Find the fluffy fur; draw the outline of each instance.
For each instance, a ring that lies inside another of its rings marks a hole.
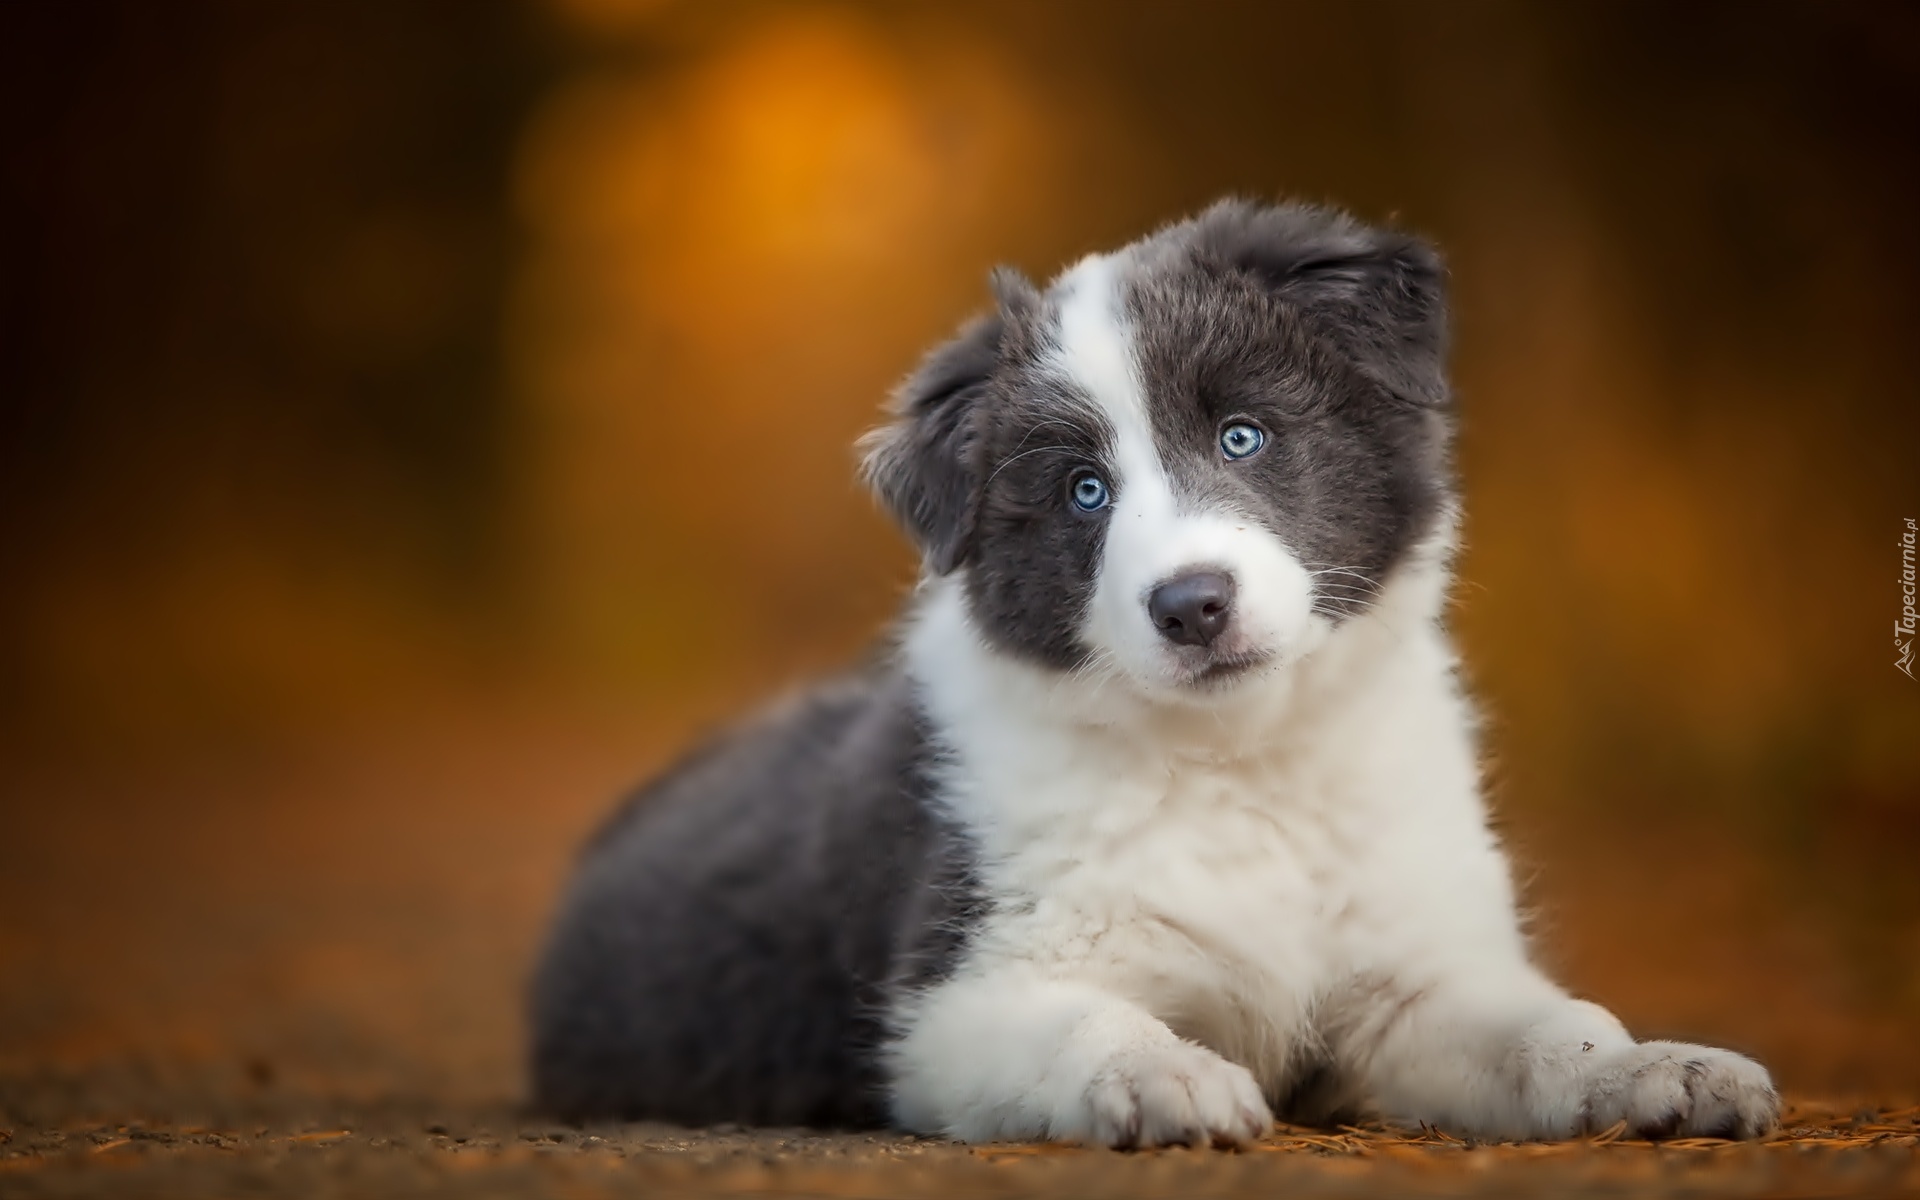
[[[868,441],[868,480],[925,552],[926,569],[895,649],[864,670],[723,739],[641,793],[588,848],[534,984],[536,1101],[567,1115],[900,1126],[970,1140],[1057,1138],[1120,1146],[1248,1142],[1281,1113],[1321,1122],[1366,1112],[1483,1137],[1560,1138],[1626,1120],[1636,1134],[1756,1136],[1777,1120],[1767,1072],[1730,1051],[1633,1039],[1602,1007],[1570,997],[1529,962],[1505,858],[1486,821],[1471,729],[1442,620],[1454,532],[1441,266],[1423,243],[1323,210],[1226,202],[1122,250],[1078,263],[1044,290],[1003,271],[995,313],[969,325],[902,386],[893,422]],[[1224,583],[1206,639],[1174,636],[1151,598],[1199,572]]]

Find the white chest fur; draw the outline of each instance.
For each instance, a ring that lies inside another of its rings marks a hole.
[[[1511,956],[1518,938],[1506,865],[1487,829],[1477,790],[1468,715],[1453,683],[1451,658],[1431,613],[1437,587],[1416,576],[1284,673],[1240,684],[1230,705],[1175,710],[1014,663],[984,646],[968,622],[957,585],[936,583],[924,598],[906,650],[924,700],[952,757],[941,796],[974,841],[992,914],[974,934],[963,973],[1020,970],[1087,981],[1137,1004],[1182,1034],[1246,1065],[1269,1091],[1281,1088],[1306,1057],[1323,1053],[1327,1030],[1353,1027],[1358,1015],[1338,1010],[1378,994],[1383,977],[1418,987],[1434,924],[1445,923],[1455,947],[1464,928]]]

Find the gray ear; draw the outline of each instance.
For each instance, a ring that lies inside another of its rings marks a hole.
[[[998,312],[973,319],[951,340],[931,353],[896,391],[891,407],[895,419],[862,439],[864,477],[870,488],[921,548],[931,570],[944,575],[965,561],[971,542],[978,477],[973,420],[977,406],[989,389],[989,377],[998,361],[1005,322]]]
[[[1423,405],[1443,405],[1449,400],[1444,365],[1447,343],[1445,269],[1437,252],[1422,240],[1399,232],[1367,226],[1339,212],[1303,205],[1268,207],[1232,200],[1219,203],[1198,218],[1196,244],[1209,259],[1253,274],[1281,298],[1299,306],[1321,330],[1342,346],[1364,370],[1402,400]]]

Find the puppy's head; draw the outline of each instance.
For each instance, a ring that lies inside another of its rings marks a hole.
[[[995,275],[997,307],[932,354],[896,395],[894,420],[866,440],[868,481],[921,547],[931,574],[958,574],[973,624],[1000,649],[1058,670],[1099,669],[1159,698],[1202,699],[1306,653],[1334,625],[1366,609],[1397,562],[1432,528],[1448,500],[1443,270],[1426,245],[1322,209],[1227,202],[1112,254],[1085,258],[1042,291],[1008,271]]]

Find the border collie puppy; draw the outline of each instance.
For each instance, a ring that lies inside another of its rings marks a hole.
[[[1637,1042],[1606,1009],[1568,995],[1529,961],[1507,863],[1482,804],[1473,725],[1443,621],[1455,527],[1442,265],[1422,242],[1319,208],[1226,202],[1113,253],[1084,258],[1043,289],[1003,270],[994,312],[965,326],[899,389],[890,423],[866,440],[866,479],[922,550],[925,568],[895,646],[867,668],[787,703],[711,744],[636,795],[585,850],[532,989],[535,1102],[565,1116],[899,1127],[972,1141],[1053,1138],[1117,1146],[1249,1143],[1273,1117],[1320,1122],[1366,1113],[1485,1138],[1563,1138],[1624,1122],[1633,1136],[1757,1136],[1775,1126],[1779,1102],[1765,1069],[1735,1052],[1670,1042]]]

